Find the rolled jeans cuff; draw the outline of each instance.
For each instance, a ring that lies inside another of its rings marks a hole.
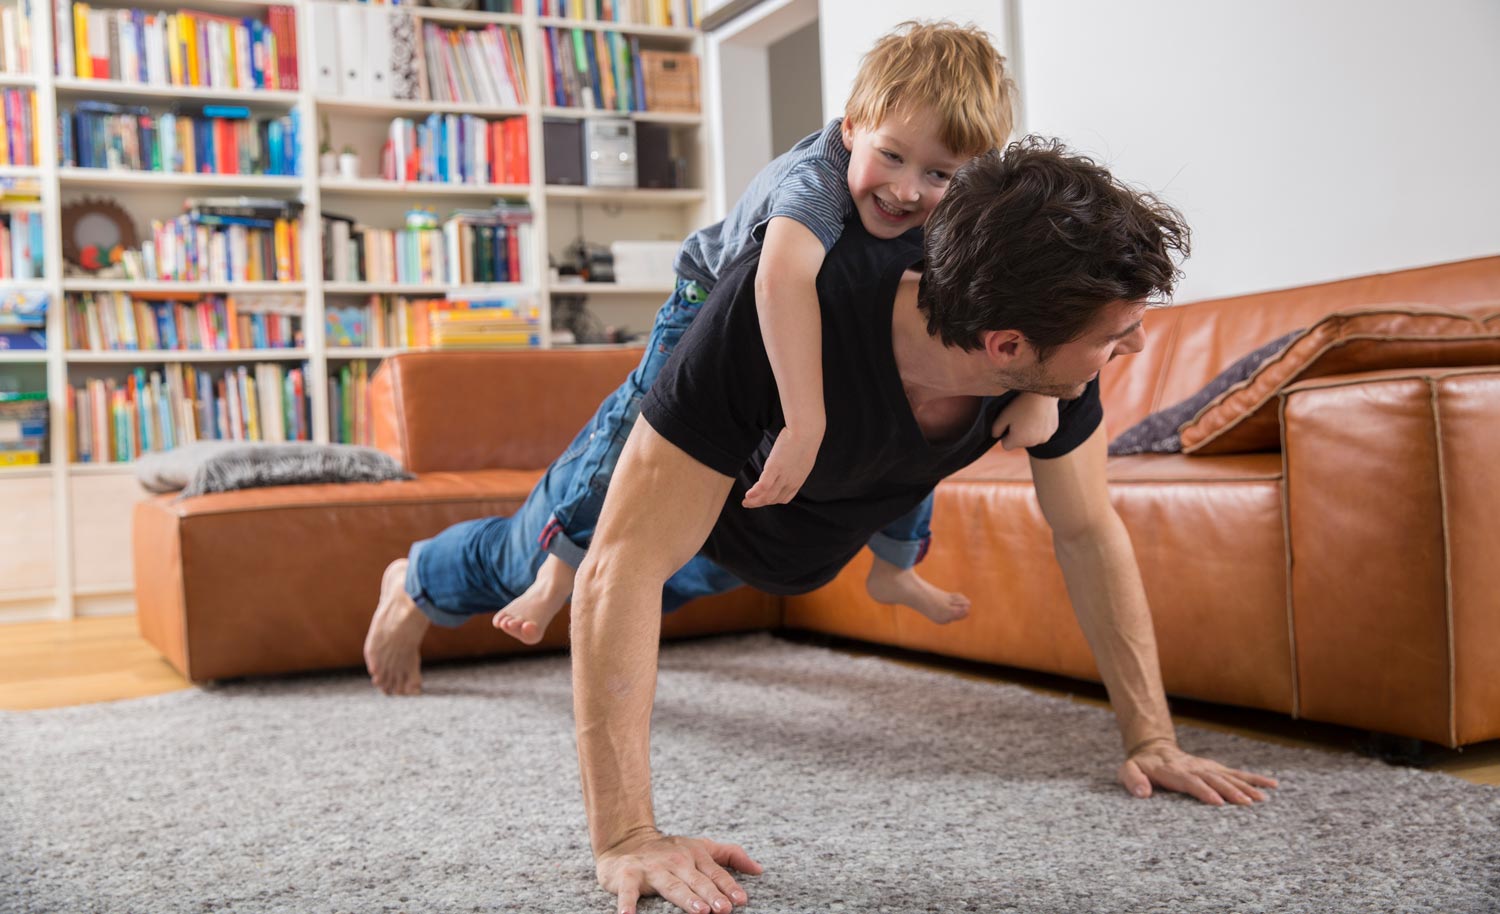
[[[436,624],[448,628],[456,628],[471,619],[473,615],[462,615],[446,611],[436,606],[422,589],[418,572],[420,553],[427,541],[420,541],[413,544],[409,552],[407,570],[404,585],[407,593],[423,614]]]
[[[899,540],[877,532],[868,539],[868,546],[876,556],[892,565],[905,569],[913,567],[921,561],[927,553],[931,540],[930,536],[917,540]]]
[[[544,550],[563,561],[576,571],[587,554],[587,550],[570,539],[563,530],[560,521],[554,516],[542,533],[541,544]]]

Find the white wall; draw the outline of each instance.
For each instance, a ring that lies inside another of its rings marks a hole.
[[[1493,0],[1273,0],[1117,2],[1113,0],[933,0],[920,6],[920,16],[971,19],[994,34],[1019,71],[1023,129],[1057,136],[1101,158],[1125,179],[1159,193],[1184,211],[1194,232],[1194,251],[1177,297],[1181,301],[1269,289],[1500,253],[1500,2]],[[914,13],[910,2],[821,0],[825,112],[840,112],[860,57],[880,33]],[[1017,47],[1007,45],[1007,20],[1019,22]]]
[[[825,122],[822,114],[820,53],[818,23],[814,21],[771,45],[767,52],[771,113],[771,146],[777,156],[809,134],[821,129]]]

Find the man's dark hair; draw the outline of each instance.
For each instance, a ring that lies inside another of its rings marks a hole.
[[[1058,140],[1030,137],[977,158],[959,169],[925,226],[925,258],[918,300],[930,333],[947,345],[973,350],[980,348],[982,331],[1007,329],[1021,332],[1044,360],[1059,346],[1082,336],[1105,304],[1115,301],[1165,300],[1181,274],[1176,262],[1189,253],[1189,232],[1179,212],[1151,195],[1128,188],[1092,159],[1070,153]]]

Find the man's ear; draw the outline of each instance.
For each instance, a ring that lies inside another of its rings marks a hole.
[[[982,332],[981,338],[986,355],[997,368],[1010,368],[1022,357],[1029,348],[1026,338],[1019,332],[1014,330],[990,330]]]

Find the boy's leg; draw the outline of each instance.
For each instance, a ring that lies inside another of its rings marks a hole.
[[[641,362],[624,383],[606,399],[580,437],[582,445],[570,458],[575,464],[569,473],[570,485],[557,494],[543,544],[549,554],[535,576],[535,583],[495,615],[495,625],[525,643],[536,643],[571,593],[574,573],[586,553],[596,527],[606,491],[625,442],[639,414],[641,401],[699,310],[706,295],[695,282],[679,279],[672,295],[659,310]]]
[[[945,591],[927,581],[915,572],[914,567],[925,556],[931,540],[930,524],[934,497],[930,493],[916,508],[872,537],[868,544],[875,557],[866,582],[869,595],[879,603],[904,605],[914,609],[934,623],[945,624],[966,617],[971,601],[962,594]]]
[[[391,562],[383,576],[380,600],[365,641],[363,654],[374,685],[388,694],[415,694],[420,692],[420,647],[423,635],[432,622],[453,628],[476,614],[488,614],[505,605],[530,586],[545,555],[540,539],[550,520],[555,494],[569,487],[569,462],[560,457],[536,485],[519,511],[508,517],[493,517],[460,523],[427,540],[414,544],[407,557]],[[580,445],[581,436],[563,457]]]

